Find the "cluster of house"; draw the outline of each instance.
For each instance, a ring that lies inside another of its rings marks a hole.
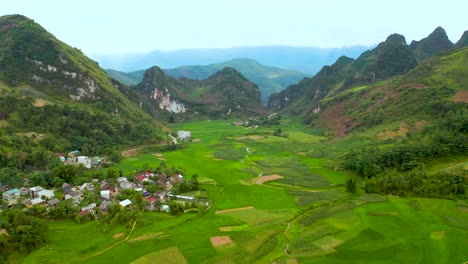
[[[56,154],[59,159],[64,163],[66,164],[77,165],[81,164],[85,167],[89,169],[93,167],[98,167],[102,160],[102,158],[98,157],[94,157],[82,156],[80,155],[80,151],[76,150],[70,152],[66,155],[62,153],[58,153]]]
[[[0,192],[2,192],[2,199],[7,202],[7,206],[11,206],[22,203],[27,206],[32,206],[40,204],[45,204],[47,200],[47,205],[55,205],[59,202],[58,199],[55,199],[55,194],[54,190],[45,189],[39,186],[34,187],[30,188],[23,187],[19,188],[11,188],[8,186],[0,186]]]
[[[168,200],[172,199],[188,201],[195,201],[194,197],[174,195],[169,192],[176,184],[181,183],[184,179],[183,175],[177,174],[170,176],[163,174],[155,174],[151,172],[144,172],[135,176],[135,182],[131,181],[125,177],[121,177],[117,178],[115,183],[105,180],[94,179],[79,186],[73,186],[68,183],[62,184],[61,197],[57,197],[54,190],[45,189],[39,186],[28,188],[24,187],[18,188],[11,188],[7,186],[0,186],[0,192],[2,192],[2,198],[6,201],[8,206],[13,206],[17,204],[23,204],[28,207],[39,205],[50,207],[55,206],[65,200],[70,200],[77,206],[81,205],[81,210],[80,214],[84,215],[90,213],[95,214],[95,211],[98,207],[103,213],[107,212],[112,204],[117,203],[126,208],[131,208],[133,202],[128,199],[117,201],[116,196],[122,191],[128,189],[132,189],[141,193],[142,197],[147,201],[145,209],[150,211],[157,210],[169,212],[170,208],[167,204]],[[100,195],[100,204],[92,203],[83,206],[82,201],[86,193],[92,192],[96,194],[98,188]],[[145,187],[149,184],[156,184],[160,187],[159,190],[153,193],[148,192]]]

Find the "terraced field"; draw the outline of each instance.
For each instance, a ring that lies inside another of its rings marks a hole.
[[[324,148],[322,144],[323,137],[316,131],[302,126],[290,120],[283,121],[281,128],[289,137],[276,137],[271,133],[278,127],[267,127],[254,130],[232,125],[232,120],[213,121],[201,121],[175,125],[173,130],[189,130],[197,141],[180,150],[161,153],[167,165],[185,168],[185,175],[199,174],[201,187],[213,202],[211,208],[202,214],[188,213],[175,217],[162,213],[142,213],[133,232],[123,227],[118,227],[108,230],[94,222],[79,224],[72,222],[49,222],[50,240],[48,246],[32,253],[22,262],[29,263],[271,263],[462,263],[468,261],[467,241],[468,233],[467,201],[458,201],[427,199],[408,199],[361,193],[353,195],[344,192],[344,183],[349,175],[327,167],[327,160],[308,155]],[[161,161],[161,156],[150,153],[126,158],[115,167],[129,175],[141,167],[156,168]],[[272,180],[256,184],[257,179],[270,175],[282,175]]]

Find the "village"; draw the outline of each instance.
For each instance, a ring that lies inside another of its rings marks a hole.
[[[78,215],[97,216],[97,212],[106,214],[112,205],[117,205],[128,210],[135,210],[136,208],[147,211],[157,211],[171,213],[171,203],[182,209],[199,208],[208,208],[211,202],[205,197],[201,197],[185,195],[177,195],[183,193],[197,191],[199,187],[198,180],[198,175],[193,175],[189,181],[177,170],[164,170],[165,164],[163,169],[159,168],[155,171],[148,171],[140,172],[128,177],[115,173],[116,177],[105,179],[94,179],[76,186],[66,182],[62,184],[61,188],[49,189],[41,186],[13,188],[6,185],[0,185],[0,193],[2,193],[3,206],[12,207],[17,206],[31,208],[37,206],[43,207],[49,210],[63,203],[71,204],[79,210]],[[80,156],[80,151],[72,151],[65,155],[61,153],[56,154],[64,164],[72,166],[83,166],[88,169],[99,166],[103,158]],[[183,141],[190,137],[190,132],[183,131],[178,138]],[[139,206],[134,206],[136,201]]]

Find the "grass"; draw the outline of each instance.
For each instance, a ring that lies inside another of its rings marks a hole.
[[[188,263],[187,261],[177,247],[171,247],[165,249],[154,252],[151,253],[139,258],[131,263],[132,264],[146,264],[155,263],[155,260],[157,263],[174,264],[184,264]]]

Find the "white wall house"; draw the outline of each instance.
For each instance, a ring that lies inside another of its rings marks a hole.
[[[178,131],[177,134],[178,139],[181,140],[189,140],[191,137],[191,132],[189,131]]]

